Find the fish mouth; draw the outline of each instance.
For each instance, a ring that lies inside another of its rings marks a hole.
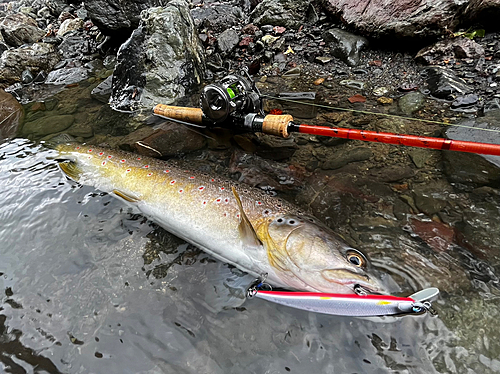
[[[328,282],[340,285],[348,289],[353,293],[360,295],[374,294],[379,295],[383,293],[384,287],[376,280],[371,278],[367,275],[354,272],[348,269],[330,269],[322,271],[321,275]]]

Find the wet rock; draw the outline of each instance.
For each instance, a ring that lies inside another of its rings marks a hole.
[[[67,8],[68,4],[69,3],[65,0],[45,0],[44,2],[45,6],[49,9],[53,16],[57,17]]]
[[[51,71],[55,65],[59,62],[60,56],[56,49],[53,45],[44,43],[34,43],[32,45],[15,49],[11,49],[3,53],[0,59],[0,82],[12,84],[12,83],[20,81],[22,72],[28,68],[35,75],[42,71]]]
[[[458,108],[469,107],[477,103],[479,99],[479,97],[475,94],[467,94],[469,95],[461,96],[457,97],[452,103],[451,106],[453,108]]]
[[[373,154],[370,148],[364,147],[357,147],[352,149],[344,149],[344,151],[338,151],[336,152],[325,160],[321,167],[326,170],[331,170],[341,168],[349,163],[363,161],[367,160],[372,157]]]
[[[228,53],[232,51],[238,44],[239,40],[239,36],[237,32],[235,30],[231,29],[227,29],[219,35],[217,39],[217,43],[219,50],[223,53]]]
[[[293,156],[293,154],[297,151],[298,147],[292,139],[284,139],[263,134],[259,134],[258,138],[259,145],[256,151],[257,155],[263,158],[274,160],[278,161],[287,159]]]
[[[79,18],[74,18],[76,19],[68,19],[63,22],[59,28],[59,29],[57,33],[58,36],[63,36],[69,32],[77,30],[82,29],[84,24],[83,20]]]
[[[411,167],[407,165],[396,165],[391,165],[383,167],[384,168],[372,169],[369,174],[374,178],[380,181],[387,182],[396,182],[413,177],[415,173]]]
[[[280,191],[295,191],[301,188],[305,177],[303,168],[259,157],[253,154],[237,150],[235,150],[231,156],[229,167],[229,171],[233,174],[239,173],[238,181],[245,183],[254,187],[259,187],[267,190]]]
[[[415,58],[418,62],[428,64],[436,64],[444,61],[442,60],[459,59],[465,59],[463,58],[474,59],[484,57],[485,51],[483,47],[478,43],[470,39],[463,37],[458,37],[451,39],[445,39],[425,48],[421,49],[417,54]]]
[[[87,79],[89,77],[89,73],[87,69],[83,67],[76,67],[72,68],[64,68],[52,71],[48,75],[45,81],[46,84],[63,85],[67,85],[80,82]]]
[[[186,2],[182,0],[173,0],[164,8],[153,8],[143,12],[140,26],[135,30],[130,38],[120,48],[117,58],[117,63],[114,74],[113,91],[111,98],[111,104],[114,108],[122,110],[134,110],[140,107],[150,108],[159,103],[169,104],[190,92],[196,90],[202,79],[204,68],[204,59],[203,50]]]
[[[113,75],[111,75],[108,77],[96,87],[91,91],[91,97],[103,103],[107,104],[109,101],[112,91],[112,83]]]
[[[338,58],[350,66],[355,66],[359,64],[360,58],[360,52],[369,44],[367,39],[339,29],[331,29],[323,32],[323,38],[330,50],[330,52],[333,56]]]
[[[292,28],[297,29],[300,25],[304,23],[306,12],[310,2],[306,0],[264,0],[251,12],[251,18],[254,24],[261,26],[266,25],[282,26],[288,28]]]
[[[450,249],[455,245],[457,245],[455,237],[456,236],[455,229],[444,223],[429,220],[427,221],[414,218],[410,218],[410,225],[413,232],[424,241],[434,250],[439,251],[446,251]]]
[[[7,16],[0,24],[0,29],[4,39],[7,44],[14,47],[18,47],[24,44],[30,44],[39,41],[46,33],[38,27],[37,23],[33,18],[21,13],[17,13]]]
[[[88,12],[88,16],[104,35],[112,36],[118,39],[123,40],[129,37],[131,32],[138,26],[141,18],[141,11],[160,6],[165,3],[160,0],[89,0],[84,2],[85,8]]]
[[[432,180],[425,183],[414,185],[412,193],[413,192],[415,204],[420,211],[430,216],[434,215],[443,209],[448,205],[449,195],[452,191],[451,186],[444,180]]]
[[[0,141],[5,139],[14,137],[18,130],[18,128],[22,123],[24,116],[24,111],[21,105],[11,94],[4,91],[0,89]]]
[[[215,32],[222,32],[231,27],[241,25],[241,21],[244,17],[241,8],[226,4],[204,4],[203,6],[197,7],[191,10],[191,14],[195,22],[199,29],[208,29]],[[251,34],[251,32],[241,31],[245,33]],[[255,34],[254,30],[253,34]]]
[[[74,117],[71,115],[48,115],[30,122],[26,122],[23,127],[21,131],[22,136],[28,137],[30,139],[34,140],[42,138],[48,135],[55,134],[65,130],[71,126],[74,121]]]
[[[178,155],[182,153],[186,153],[201,149],[206,146],[206,138],[200,134],[186,127],[171,123],[166,123],[157,127],[157,129],[154,133],[134,144],[136,152],[153,157]]]
[[[89,40],[82,34],[76,35],[67,36],[61,43],[58,48],[61,54],[64,59],[70,59],[79,58],[92,52],[90,46]]]
[[[422,108],[425,102],[425,97],[422,93],[418,92],[412,92],[405,95],[399,99],[398,104],[401,111],[404,115],[411,116],[415,112]]]
[[[355,89],[362,90],[365,88],[365,83],[361,81],[355,80],[343,80],[339,82],[339,84],[347,87]]]
[[[468,183],[473,183],[483,185],[497,185],[500,180],[500,156],[480,155],[469,153],[448,151],[450,152],[443,152],[445,171],[448,179],[453,182]],[[500,110],[492,110],[483,117],[464,120],[458,123],[461,126],[449,127],[446,131],[446,135],[449,139],[470,141],[496,144],[500,144],[500,136],[498,135],[500,119]],[[491,131],[479,130],[481,129],[493,130]]]
[[[437,66],[433,66],[424,70],[424,75],[431,95],[441,99],[452,100],[457,96],[466,94],[472,92],[472,88],[467,85],[463,80],[455,75],[451,70]]]
[[[467,2],[459,2],[451,0],[436,0],[431,7],[426,7],[425,3],[421,1],[400,0],[387,2],[381,1],[362,0],[354,2],[349,0],[324,0],[323,2],[329,14],[361,32],[370,34],[375,37],[386,35],[394,35],[398,37],[411,38],[434,37],[440,35],[446,35],[458,25],[459,21],[457,14],[467,6]]]
[[[74,137],[76,137],[89,138],[93,136],[93,130],[91,126],[87,124],[78,123],[73,125],[66,130],[64,132]]]
[[[23,84],[27,84],[31,83],[34,79],[33,75],[30,70],[27,69],[23,71],[21,75],[21,81]]]
[[[421,148],[417,148],[409,147],[407,151],[408,154],[413,162],[418,169],[423,168],[432,155],[432,150],[425,149]]]

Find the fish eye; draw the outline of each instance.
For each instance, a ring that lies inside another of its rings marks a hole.
[[[352,264],[357,267],[361,267],[365,266],[366,262],[366,261],[365,257],[360,253],[352,250],[347,252],[346,257],[348,261]]]

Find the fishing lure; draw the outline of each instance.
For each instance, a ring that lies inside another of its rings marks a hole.
[[[387,295],[369,295],[347,294],[339,294],[308,292],[287,292],[263,290],[256,286],[249,288],[247,296],[250,298],[255,297],[290,307],[323,314],[360,317],[387,316],[410,314],[421,314],[426,312],[435,313],[431,306],[431,300],[437,297],[439,293],[438,288],[428,288],[415,293],[408,297],[399,297]]]

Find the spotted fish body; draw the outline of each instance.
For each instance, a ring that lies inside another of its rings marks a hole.
[[[329,229],[287,202],[256,189],[206,174],[182,169],[162,161],[125,152],[71,143],[57,146],[61,161],[61,169],[70,177],[76,181],[116,195],[134,205],[146,216],[170,232],[221,260],[256,276],[267,274],[267,281],[276,286],[307,291],[350,293],[357,284],[374,291],[380,291],[381,287],[378,281],[368,274],[366,263],[360,264],[348,260],[348,253],[359,253],[342,242]]]

